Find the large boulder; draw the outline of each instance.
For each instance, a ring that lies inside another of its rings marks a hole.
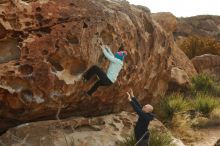
[[[134,125],[137,118],[135,114],[124,112],[117,114],[111,114],[111,115],[92,118],[71,118],[64,120],[55,120],[45,121],[39,122],[29,123],[15,127],[9,130],[3,135],[0,138],[0,144],[5,145],[11,145],[15,146],[26,145],[37,146],[41,145],[50,146],[65,146],[69,145],[73,146],[121,146],[121,143],[128,137],[132,135],[134,129]],[[168,132],[165,126],[158,120],[155,120],[150,123],[150,129],[155,129],[161,133]],[[178,139],[173,137],[173,143],[177,146],[186,146]]]
[[[155,20],[162,26],[165,31],[169,33],[172,33],[176,30],[177,26],[177,19],[172,13],[168,12],[159,12],[161,13],[156,13],[152,14],[152,15],[154,19]]]
[[[131,5],[125,1],[103,0],[64,0],[60,1],[54,0],[47,0],[43,1],[33,0],[19,1],[3,1],[0,7],[0,71],[0,131],[4,131],[9,127],[25,122],[54,118],[59,108],[63,109],[59,117],[66,117],[72,115],[80,115],[87,116],[107,114],[127,109],[126,98],[125,92],[130,86],[143,104],[152,100],[158,100],[167,90],[170,79],[172,67],[182,66],[182,70],[187,70],[192,67],[187,65],[188,59],[183,52],[175,60],[175,52],[181,51],[175,45],[172,36],[167,34],[152,18],[150,12],[142,7]],[[124,66],[124,70],[120,74],[116,83],[109,87],[102,87],[95,93],[93,97],[86,97],[85,92],[94,83],[95,78],[90,82],[86,84],[81,81],[81,76],[87,69],[93,65],[97,65],[105,70],[108,65],[108,61],[104,59],[101,49],[99,46],[99,40],[110,46],[115,53],[123,42],[129,53]]]
[[[198,73],[205,73],[215,77],[219,82],[220,80],[220,56],[216,55],[209,54],[205,54],[203,55],[194,57],[192,60],[192,62],[194,65]]]

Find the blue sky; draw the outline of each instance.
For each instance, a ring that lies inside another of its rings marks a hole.
[[[204,15],[208,14],[213,15],[219,15],[220,17],[220,0],[126,0],[128,1],[132,4],[141,5],[147,6],[151,11],[152,13],[159,12],[172,12],[175,16],[179,17],[183,16],[184,17],[199,15]]]

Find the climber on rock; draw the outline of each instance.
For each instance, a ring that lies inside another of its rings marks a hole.
[[[141,106],[134,95],[132,89],[130,89],[130,93],[128,92],[127,91],[128,99],[129,101],[135,111],[137,112],[138,116],[138,120],[135,126],[134,133],[135,133],[135,137],[137,141],[136,145],[134,146],[148,146],[148,143],[150,134],[148,130],[148,126],[151,120],[152,121],[154,118],[154,114],[152,113],[153,109],[153,106],[149,104],[145,105],[146,106]]]
[[[123,67],[123,63],[124,59],[127,54],[127,52],[125,51],[119,51],[115,53],[115,55],[112,53],[109,47],[105,45],[101,45],[101,47],[105,57],[110,61],[110,64],[108,68],[107,73],[105,73],[102,69],[95,65],[90,68],[83,76],[84,81],[88,81],[93,75],[97,75],[99,79],[87,93],[87,94],[91,96],[97,89],[100,86],[109,86],[115,82],[116,81],[120,71],[121,71],[122,67]]]

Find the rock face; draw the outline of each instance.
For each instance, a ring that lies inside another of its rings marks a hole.
[[[192,64],[193,63],[195,67],[199,74],[200,73],[205,73],[209,74],[213,76],[219,81],[220,81],[220,56],[216,55],[207,54],[199,56],[193,58],[192,60]]]
[[[194,74],[195,72],[187,62],[189,62],[188,58],[183,54],[176,58],[175,53],[181,51],[175,45],[172,36],[167,34],[152,18],[150,12],[142,7],[134,6],[129,5],[126,1],[103,0],[61,0],[63,1],[49,0],[41,1],[33,0],[19,1],[2,1],[0,7],[0,80],[0,131],[3,131],[10,127],[24,122],[31,121],[54,118],[58,110],[61,109],[60,117],[66,117],[72,115],[81,115],[86,116],[98,115],[121,111],[127,109],[125,90],[132,87],[139,99],[144,103],[156,100],[166,92],[170,78],[172,67],[176,67],[180,66],[188,73]],[[90,67],[95,64],[106,70],[108,63],[104,58],[98,40],[102,40],[103,43],[109,45],[113,52],[117,51],[121,44],[123,43],[129,53],[124,68],[115,84],[109,87],[102,87],[95,93],[93,97],[86,97],[84,93],[96,79],[86,84],[80,80],[82,74]]]
[[[118,114],[99,117],[93,118],[70,118],[65,120],[59,121],[58,120],[50,121],[38,122],[21,125],[12,129],[8,130],[5,134],[0,137],[0,144],[17,146],[22,145],[26,145],[37,146],[41,145],[50,146],[65,146],[69,145],[80,146],[120,146],[121,142],[128,136],[132,134],[134,126],[134,122],[137,120],[135,114],[125,112],[121,112],[123,113]],[[161,132],[166,132],[167,130],[160,121],[155,120],[150,123],[150,127],[158,130]],[[177,146],[185,146],[180,140],[173,138],[173,143]]]

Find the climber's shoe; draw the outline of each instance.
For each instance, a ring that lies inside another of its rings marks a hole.
[[[82,81],[85,83],[88,81],[84,76],[83,74],[82,79]]]
[[[93,96],[87,92],[86,91],[86,96],[91,96],[89,97]]]
[[[82,80],[85,84],[87,81],[83,76]]]

